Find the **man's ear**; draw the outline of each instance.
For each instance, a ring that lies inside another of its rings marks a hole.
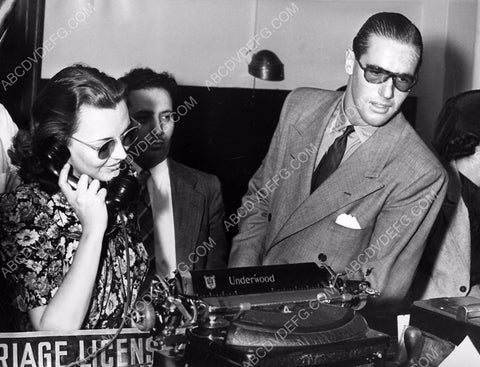
[[[353,73],[354,66],[356,59],[355,60],[355,55],[352,49],[350,49],[350,48],[346,50],[345,55],[345,70],[348,75],[352,75]]]

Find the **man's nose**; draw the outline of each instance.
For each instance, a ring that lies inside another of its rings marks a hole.
[[[379,94],[386,99],[391,99],[394,95],[394,89],[395,87],[393,81],[393,77],[389,77],[386,81],[382,83],[379,90]]]
[[[149,120],[149,126],[150,124],[151,128],[155,128],[155,129],[159,130],[161,125],[160,126],[160,122],[159,118],[154,116],[150,119]]]
[[[162,130],[161,128],[161,124],[159,119],[155,117],[153,117],[149,119],[145,125],[145,130],[143,130],[147,133],[150,133],[156,135],[157,135],[161,134]]]

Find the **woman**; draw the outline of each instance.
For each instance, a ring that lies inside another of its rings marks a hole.
[[[0,104],[0,193],[11,191],[18,185],[16,173],[11,165],[10,159],[7,153],[12,143],[12,140],[18,131],[18,128],[3,105]]]
[[[440,115],[434,141],[435,148],[443,160],[449,175],[448,191],[419,267],[417,279],[413,284],[414,299],[462,296],[468,295],[480,297],[480,136],[480,90],[475,90],[462,93],[448,100]]]
[[[125,147],[132,142],[132,134],[136,134],[129,117],[122,84],[94,68],[76,65],[62,70],[51,79],[38,96],[32,108],[34,127],[31,134],[17,136],[13,148],[13,161],[19,168],[19,173],[24,183],[13,192],[0,197],[0,232],[3,272],[12,287],[13,305],[22,312],[27,312],[33,328],[37,330],[71,330],[83,328],[107,328],[118,327],[124,317],[125,305],[130,295],[129,306],[133,304],[146,271],[147,255],[137,236],[133,214],[127,211],[127,228],[110,231],[111,223],[120,223],[121,219],[115,212],[108,213],[106,204],[107,190],[101,183],[110,181],[120,174],[126,154]],[[45,152],[56,152],[58,147],[67,147],[67,163],[60,168],[59,177],[52,174],[51,156]],[[71,184],[71,175],[78,179],[75,189]],[[129,244],[128,259],[125,251]],[[49,176],[54,178],[54,186]]]

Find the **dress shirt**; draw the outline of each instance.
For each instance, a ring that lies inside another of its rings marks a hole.
[[[320,144],[315,163],[316,168],[323,156],[338,136],[340,136],[348,125],[352,125],[348,119],[343,108],[344,100],[344,95],[336,106],[334,111],[329,121]],[[353,154],[355,150],[371,136],[376,131],[377,127],[366,125],[356,125],[353,132],[348,136],[346,149],[344,155],[340,164],[341,164]]]
[[[151,202],[154,231],[154,241],[155,261],[157,274],[164,276],[176,268],[175,234],[174,225],[173,210],[171,189],[169,171],[167,161],[165,160],[158,165],[150,169],[151,176],[147,179],[147,186]]]

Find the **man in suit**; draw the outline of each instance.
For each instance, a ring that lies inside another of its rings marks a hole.
[[[419,30],[403,15],[395,13],[378,13],[369,18],[359,31],[345,57],[345,69],[349,77],[345,93],[308,88],[295,89],[286,99],[277,128],[273,136],[268,153],[249,183],[248,190],[242,201],[246,212],[239,224],[239,234],[234,238],[229,263],[232,267],[315,261],[320,253],[327,254],[327,262],[336,271],[346,271],[350,277],[365,278],[382,293],[379,301],[397,301],[403,299],[409,288],[431,227],[440,208],[446,189],[446,173],[439,162],[415,132],[399,110],[416,80],[422,56],[422,40]],[[337,167],[331,175],[332,155]]]
[[[138,68],[132,70],[120,79],[127,85],[129,111],[131,116],[141,124],[138,142],[129,151],[129,157],[144,170],[139,211],[139,221],[145,247],[154,260],[157,274],[165,275],[175,269],[182,271],[227,267],[228,251],[226,237],[223,227],[224,208],[220,183],[217,177],[194,169],[179,163],[168,157],[171,139],[178,116],[173,109],[176,102],[177,84],[174,78],[167,73],[157,73],[148,68]]]

